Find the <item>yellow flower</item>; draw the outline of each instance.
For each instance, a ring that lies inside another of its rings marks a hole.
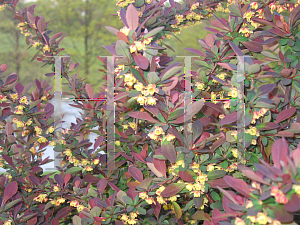
[[[246,204],[246,207],[247,209],[252,207],[253,205],[252,201],[250,200],[248,200]]]
[[[82,205],[78,205],[77,208],[78,212],[81,212],[84,208],[84,206]]]
[[[135,97],[135,98],[140,105],[144,105],[145,101],[145,97],[142,95],[137,96],[139,97]]]
[[[34,128],[37,135],[39,135],[43,133],[42,129],[37,126],[34,127]]]
[[[244,18],[246,18],[248,22],[250,21],[254,14],[254,12],[250,11],[249,11],[245,13],[243,17]]]
[[[199,14],[195,14],[194,17],[194,19],[199,21],[200,19],[201,21],[201,15]]]
[[[281,225],[281,222],[277,220],[273,220],[271,224],[270,222],[270,225]]]
[[[195,184],[194,182],[193,189],[196,191],[200,191],[204,189],[202,188],[204,188],[202,184],[198,182],[196,182]]]
[[[79,206],[79,205],[78,201],[74,200],[70,202],[70,206],[76,207]]]
[[[40,44],[39,42],[35,42],[31,45],[33,45],[33,47],[37,47],[41,45]]]
[[[133,122],[129,122],[129,126],[134,130],[138,129],[137,128],[137,124]]]
[[[46,96],[42,96],[41,99],[41,100],[46,101],[47,101],[47,97]]]
[[[31,35],[31,33],[30,32],[26,32],[25,35],[26,37]]]
[[[7,101],[7,97],[2,95],[0,95],[0,103]]]
[[[44,137],[40,137],[38,140],[39,143],[46,143],[48,140]]]
[[[143,199],[147,198],[148,197],[147,192],[140,192],[139,195],[140,198]]]
[[[122,214],[121,220],[125,221],[126,222],[127,222],[129,218],[128,217],[126,214]]]
[[[237,217],[235,220],[235,225],[246,225],[246,223],[241,219]]]
[[[300,185],[293,185],[293,188],[296,194],[300,195]]]
[[[120,146],[121,144],[121,143],[118,139],[116,142],[115,140],[115,145]]]
[[[11,220],[6,220],[4,223],[4,225],[11,225]],[[1,8],[0,10],[1,12]]]
[[[165,187],[163,186],[161,186],[156,192],[156,194],[160,196],[161,192],[164,191]]]
[[[47,198],[47,194],[40,194],[40,195],[34,198],[34,200],[41,203],[47,199],[46,196]]]
[[[163,204],[166,202],[163,198],[162,196],[157,196],[157,198],[156,198],[158,203]]]
[[[235,88],[231,88],[231,91],[227,94],[230,96],[234,98],[237,98],[238,94],[237,89]]]
[[[213,171],[215,169],[213,164],[209,164],[207,167],[207,171]]]
[[[141,82],[137,82],[134,86],[134,87],[137,91],[141,91],[145,88],[143,84]]]
[[[196,86],[197,84],[197,89],[202,90],[204,89],[204,83],[197,83]]]
[[[14,100],[18,99],[18,94],[16,93],[12,94],[10,94],[10,97]]]
[[[88,164],[88,160],[86,159],[82,159],[81,162],[81,164],[85,166],[86,165]]]
[[[58,197],[57,201],[60,203],[64,203],[65,201],[65,199],[60,197],[59,199]]]
[[[93,163],[95,164],[93,165],[98,165],[100,161],[99,159],[94,159]]]
[[[90,166],[88,166],[83,169],[87,171],[92,171],[94,169]]]
[[[21,97],[19,103],[26,104],[30,104],[28,102],[28,98],[26,96],[22,96],[24,97]]]
[[[196,181],[198,181],[202,184],[206,183],[204,182],[208,180],[207,175],[205,174],[201,174],[197,176],[199,177],[196,178]]]
[[[149,38],[144,39],[143,43],[145,44],[143,45],[150,44],[153,39],[152,37],[147,37]]]
[[[32,119],[30,118],[26,123],[27,126],[30,126],[32,123]]]
[[[199,6],[199,2],[192,4],[191,8],[189,9],[193,10],[197,9]]]
[[[201,197],[201,192],[197,190],[198,191],[192,191],[192,192],[194,195],[194,197]]]
[[[184,21],[184,16],[182,15],[175,15],[175,17],[177,21],[177,23],[180,23]]]
[[[145,198],[145,200],[146,202],[151,205],[151,204],[155,203],[153,199],[154,198],[152,198],[148,196]]]
[[[188,191],[192,191],[193,189],[193,184],[189,183],[186,184],[186,188]]]
[[[146,90],[143,94],[146,96],[150,94],[151,95],[153,96],[154,94],[159,92],[159,90],[157,89],[155,84],[149,84],[146,88]]]
[[[50,47],[47,45],[46,44],[43,48],[43,50],[44,54],[46,51],[50,52]]]
[[[72,155],[72,151],[69,149],[68,149],[64,152],[65,154],[65,155],[70,157]]]
[[[149,4],[153,1],[151,0],[146,0],[146,3]]]
[[[267,224],[268,222],[268,217],[263,213],[259,212],[257,215],[257,220],[256,218],[257,223],[262,224]]]
[[[128,129],[128,125],[123,125],[123,127],[125,130]]]
[[[249,5],[251,5],[251,8],[256,10],[258,7],[258,3],[257,2],[253,2]]]
[[[55,132],[54,131],[54,127],[52,126],[48,128],[48,132],[51,133]]]
[[[251,142],[252,145],[256,145],[257,143],[258,142],[254,139],[252,139]]]
[[[26,107],[22,105],[17,105],[19,106],[14,107],[21,111]]]
[[[247,216],[247,217],[252,223],[256,223],[256,216]]]
[[[137,51],[137,47],[134,45],[130,45],[130,53],[132,53]]]
[[[35,148],[33,147],[31,147],[29,151],[34,154],[38,153],[37,152]]]
[[[0,5],[0,11],[3,11],[5,9],[5,5],[3,4],[4,5]],[[4,224],[7,225],[11,225],[9,224]]]
[[[177,201],[177,197],[179,197],[179,195],[174,195],[172,196],[168,199],[172,202],[173,202]]]
[[[135,42],[135,46],[137,50],[137,51],[146,50],[145,45],[140,41],[135,41],[134,44]]]
[[[56,192],[60,191],[60,188],[58,186],[54,186],[53,189],[54,192]]]
[[[173,134],[172,134],[168,134],[165,138],[168,140],[166,141],[170,141],[176,138],[175,137]]]
[[[129,35],[130,29],[126,27],[124,27],[119,31],[125,34],[127,37]]]
[[[158,126],[155,126],[155,130],[154,131],[155,135],[158,135],[156,136],[163,134],[164,134],[164,132],[162,128]]]
[[[127,222],[128,224],[133,225],[137,223],[135,219],[129,219]]]
[[[236,158],[238,158],[239,153],[237,149],[236,148],[232,148],[234,149],[231,149],[232,155]]]
[[[157,140],[158,137],[157,136],[154,132],[150,132],[148,135],[150,139]]]
[[[146,105],[156,105],[156,98],[152,97],[147,97],[146,100],[145,104],[146,102]]]
[[[24,115],[22,114],[24,114],[23,111],[17,110],[13,112],[16,114]]]

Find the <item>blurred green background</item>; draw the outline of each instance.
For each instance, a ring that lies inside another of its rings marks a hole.
[[[50,36],[58,32],[69,33],[59,45],[66,50],[60,52],[60,55],[70,54],[71,58],[75,63],[79,63],[79,78],[87,78],[86,82],[94,86],[94,91],[98,91],[104,81],[102,78],[104,74],[99,71],[101,63],[97,56],[111,55],[102,45],[109,45],[117,40],[117,37],[106,30],[106,25],[119,29],[123,27],[123,23],[117,17],[109,14],[114,14],[120,9],[116,5],[117,1],[99,0],[46,0],[28,1],[20,0],[17,10],[37,3],[34,14],[34,16],[44,16],[46,21],[51,21],[47,28],[53,31]],[[25,37],[17,26],[19,21],[13,20],[13,12],[6,10],[0,12],[0,34],[1,42],[0,46],[1,64],[8,64],[8,70],[0,76],[7,76],[13,72],[19,74],[19,82],[25,85],[32,83],[35,79],[46,80],[52,87],[54,84],[54,77],[46,77],[45,74],[52,72],[49,65],[42,67],[43,63],[36,60],[30,62],[36,51],[33,47],[29,49],[25,41]],[[175,53],[168,49],[168,54],[174,57],[177,55],[195,55],[183,49],[186,48],[194,48],[201,49],[198,39],[204,39],[208,32],[205,28],[210,25],[208,21],[203,20],[201,24],[184,29],[177,36],[182,42],[173,37],[164,41],[175,50]],[[226,18],[229,16],[218,13],[220,17],[225,16]],[[182,58],[175,58],[176,61],[182,61]],[[63,87],[63,91],[67,91],[67,87]],[[77,68],[71,74],[77,73]],[[30,90],[35,90],[33,86]]]

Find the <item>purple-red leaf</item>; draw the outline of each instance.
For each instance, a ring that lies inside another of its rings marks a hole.
[[[186,181],[187,182],[194,182],[195,181],[193,177],[188,173],[184,171],[179,171],[178,174],[182,180]]]
[[[287,155],[289,154],[289,150],[288,145],[286,139],[282,137],[281,139],[276,140],[272,146],[272,158],[274,162],[274,166],[278,168],[282,168],[281,167],[280,161],[283,161],[286,166],[287,164]]]
[[[206,57],[206,55],[202,52],[200,50],[188,48],[185,48],[185,50],[189,51],[196,54]]]
[[[206,38],[205,39],[206,44],[211,48],[214,44],[215,40],[215,38],[213,34],[207,34]]]
[[[279,113],[277,117],[275,122],[278,123],[287,119],[294,115],[294,113],[295,113],[297,109],[296,107],[291,107],[293,108],[289,108],[284,110]]]
[[[161,146],[161,151],[163,156],[168,159],[171,163],[175,163],[176,162],[176,158],[177,158],[175,149],[172,143],[168,141],[165,139],[166,140],[162,141]]]
[[[90,174],[88,174],[84,176],[83,180],[88,183],[95,183],[99,181],[100,179]]]
[[[14,195],[17,193],[18,189],[18,185],[16,181],[12,181],[14,182],[9,183],[5,188],[3,196],[3,201],[2,199],[1,207]]]
[[[225,178],[224,179],[227,183],[229,185],[238,192],[246,197],[250,197],[250,190],[247,183],[244,181],[227,175],[223,177]]]
[[[63,188],[64,179],[62,178],[63,177],[58,174],[55,174],[54,177],[55,180],[60,187]]]
[[[126,16],[126,20],[129,28],[134,31],[137,29],[139,22],[139,14],[135,7],[131,4],[127,7]]]
[[[148,68],[149,64],[149,62],[147,58],[140,54],[134,54],[133,56],[134,60],[139,67],[144,70],[146,70]]]
[[[105,189],[107,185],[107,181],[106,178],[102,178],[97,184],[97,187],[99,194],[102,194]]]
[[[72,210],[73,208],[71,206],[68,206],[64,207],[58,211],[55,218],[58,220],[60,220],[64,218],[69,215],[69,214]]]
[[[183,183],[173,183],[169,185],[161,192],[161,196],[164,197],[170,197],[177,194],[178,193],[187,185]]]
[[[261,52],[263,49],[262,43],[261,45],[259,42],[253,41],[243,41],[245,42],[241,42],[245,47],[251,51],[256,52]]]
[[[132,166],[128,168],[128,171],[133,178],[138,181],[141,182],[143,181],[143,174],[140,169],[137,168],[133,166]]]
[[[237,121],[238,117],[238,113],[236,112],[234,112],[230,114],[225,116],[219,123],[219,125],[222,125],[220,126],[232,123],[236,121]]]
[[[151,117],[147,112],[142,112],[139,111],[135,112],[130,112],[128,115],[131,117],[144,120],[155,123],[159,123],[160,125],[160,122]]]

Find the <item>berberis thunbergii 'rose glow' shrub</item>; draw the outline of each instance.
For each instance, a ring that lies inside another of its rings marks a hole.
[[[166,0],[121,0],[116,3],[121,7],[117,15],[124,24],[122,28],[105,27],[119,39],[114,45],[104,47],[115,57],[114,81],[115,127],[115,152],[113,159],[107,160],[103,152],[107,147],[107,115],[108,105],[106,101],[75,101],[71,106],[81,108],[84,112],[69,129],[63,129],[61,142],[55,142],[54,106],[49,102],[54,96],[50,94],[51,86],[44,81],[34,80],[35,91],[27,93],[33,84],[24,85],[17,83],[18,75],[13,73],[0,83],[0,124],[3,131],[0,135],[1,165],[8,173],[0,176],[1,203],[0,210],[0,224],[118,224],[248,224],[288,224],[298,220],[297,216],[300,209],[300,161],[299,147],[300,121],[299,113],[300,99],[299,71],[300,41],[300,7],[298,1],[210,1],[186,0],[180,3],[170,0],[170,7],[164,4]],[[52,35],[44,16],[34,16],[35,5],[17,10],[18,0],[0,0],[0,9],[14,11],[14,19],[19,20],[20,32],[25,35],[26,43],[38,51],[32,58],[53,66],[48,76],[54,76],[54,59],[63,49],[58,46],[65,36],[62,32]],[[193,70],[191,74],[191,97],[193,101],[188,102],[185,91],[189,82],[184,73],[183,66],[167,54],[166,49],[174,50],[163,41],[177,34],[183,27],[192,26],[212,16],[211,27],[205,28],[210,32],[205,39],[198,40],[203,50],[185,49],[200,56],[193,59]],[[109,85],[104,87],[98,92],[78,78],[80,72],[69,74],[79,65],[68,58],[63,58],[61,75],[69,84],[69,94],[78,99],[105,99]],[[54,160],[42,157],[48,144],[54,146],[54,151],[61,151],[61,163],[57,173],[44,175],[41,166]],[[242,114],[245,131],[240,133],[236,127]],[[228,20],[213,15],[216,11],[230,14]],[[94,144],[85,136],[92,132],[98,135]],[[99,57],[104,66],[103,72],[107,70],[107,59]],[[1,64],[0,73],[6,73],[7,65]],[[242,61],[244,77],[237,72]],[[185,117],[186,106],[191,115],[190,120]],[[241,139],[245,149],[240,148]],[[244,82],[243,90],[239,85]]]

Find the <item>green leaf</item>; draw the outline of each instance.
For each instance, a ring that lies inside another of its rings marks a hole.
[[[186,211],[191,208],[191,207],[194,203],[193,204],[193,199],[187,203],[184,209],[184,211]]]
[[[128,196],[123,196],[122,198],[125,203],[131,205],[133,205],[133,200]]]
[[[65,172],[66,174],[71,173],[69,174],[75,173],[81,171],[82,171],[83,168],[77,167],[73,167],[69,169]]]
[[[147,38],[155,35],[161,31],[165,28],[163,25],[162,27],[158,27],[152,30],[146,34],[145,34],[144,38]]]
[[[228,6],[229,10],[234,14],[240,17],[242,17],[241,11],[239,9],[236,5],[232,4]]]
[[[20,199],[17,199],[11,202],[6,204],[2,207],[0,209],[0,213],[4,212],[12,208],[13,206],[22,201],[22,198],[18,198]]]
[[[148,82],[151,84],[155,84],[159,82],[160,80],[160,79],[157,74],[156,72],[150,72],[147,74]]]
[[[174,207],[175,214],[178,219],[180,219],[182,215],[182,210],[179,205],[175,202],[172,202]]]
[[[215,179],[223,177],[226,173],[226,171],[222,170],[213,170],[215,171],[210,171],[207,175],[208,179]]]
[[[129,52],[128,45],[125,41],[121,40],[117,40],[115,49],[117,54],[117,55],[121,55],[125,57],[130,58],[130,54]]]
[[[136,208],[139,213],[139,214],[144,215],[146,215],[146,211],[147,212],[144,208],[138,207]]]
[[[171,68],[167,71],[166,72],[161,79],[161,81],[163,81],[178,73],[181,69],[182,71],[182,66],[176,66]]]

